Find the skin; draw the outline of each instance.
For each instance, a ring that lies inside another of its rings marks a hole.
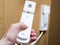
[[[28,28],[28,26],[22,23],[14,23],[16,24],[11,24],[11,25],[7,32],[2,38],[0,41],[0,45],[19,45],[16,41],[17,36],[19,32],[23,30]],[[30,42],[31,42],[37,39],[36,34],[33,28],[31,31]]]

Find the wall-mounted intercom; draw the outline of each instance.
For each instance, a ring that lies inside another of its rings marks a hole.
[[[30,34],[32,27],[33,20],[34,18],[34,14],[36,6],[36,2],[30,1],[26,0],[28,1],[25,1],[25,3],[22,14],[20,22],[22,22],[28,26],[28,28],[24,30],[19,32],[17,40],[18,43],[26,44],[29,43],[30,38]],[[46,31],[48,28],[48,19],[50,12],[50,6],[46,5],[42,5],[41,7],[40,20],[40,31],[42,31],[40,35],[38,36],[37,40],[31,43],[31,45],[34,45],[40,38],[43,34],[45,30]]]
[[[41,38],[44,33],[44,31],[45,33],[47,29],[48,31],[48,19],[50,12],[50,6],[46,5],[41,5],[41,9],[40,18],[40,29],[39,29],[41,33],[34,42],[33,42],[29,45],[35,45],[33,44],[37,43],[37,41]]]
[[[41,5],[41,9],[40,18],[40,30],[42,30],[43,31],[48,29],[48,19],[50,12],[50,6],[46,5]]]

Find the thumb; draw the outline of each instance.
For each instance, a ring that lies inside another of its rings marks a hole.
[[[27,25],[26,25],[23,23],[19,23],[16,25],[20,25],[18,27],[18,29],[22,30],[27,29]]]
[[[28,26],[23,23],[13,23],[15,24],[11,24],[10,29],[10,30],[14,30],[12,31],[17,30],[18,30],[18,32],[27,28],[27,27]]]

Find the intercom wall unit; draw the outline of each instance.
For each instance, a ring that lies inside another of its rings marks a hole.
[[[30,45],[34,45],[38,42],[39,38],[40,40],[42,36],[48,29],[48,20],[50,13],[50,6],[46,5],[41,5],[41,9],[40,13],[41,11],[40,16],[40,27],[39,31],[41,32],[35,41],[30,44]]]
[[[48,29],[48,20],[50,12],[50,6],[46,5],[42,5],[41,7],[41,11],[40,20],[40,30],[44,30],[43,31]]]

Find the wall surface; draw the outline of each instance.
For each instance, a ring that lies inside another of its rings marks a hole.
[[[3,26],[4,22],[3,24],[4,20],[4,15],[3,17],[4,11],[3,13],[4,8],[2,7],[4,7],[4,3],[3,2],[5,1],[1,0],[0,1],[0,39],[2,37],[3,31]]]
[[[60,45],[60,0],[52,0],[51,5],[51,10],[50,23],[49,32],[48,41],[48,45]]]

